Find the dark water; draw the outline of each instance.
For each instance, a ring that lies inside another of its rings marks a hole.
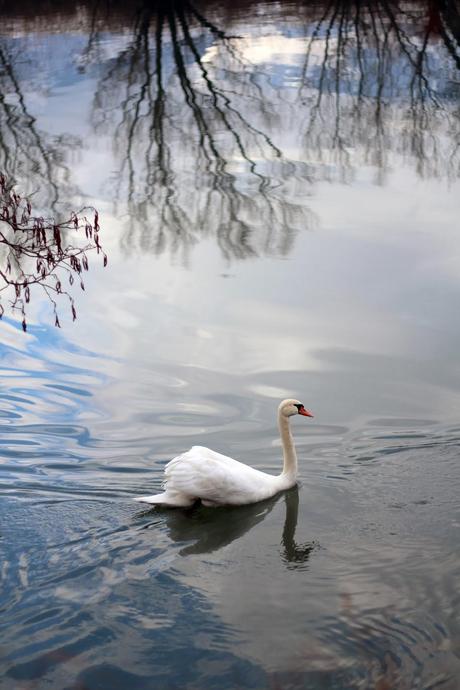
[[[85,291],[74,291],[79,319],[73,324],[66,300],[58,302],[62,329],[55,328],[51,302],[37,286],[27,307],[27,334],[1,292],[6,314],[0,324],[0,658],[0,688],[71,690],[246,688],[284,690],[327,688],[456,690],[460,685],[460,414],[459,228],[458,223],[460,14],[451,3],[222,4],[147,4],[131,15],[120,5],[4,7],[0,43],[0,166],[44,212],[61,216],[88,203],[99,210],[109,264],[105,269],[91,256]],[[300,486],[270,501],[241,508],[146,511],[132,497],[159,490],[166,461],[197,442],[276,474],[281,465],[275,413],[280,398],[298,396],[316,418],[293,423],[300,464]]]

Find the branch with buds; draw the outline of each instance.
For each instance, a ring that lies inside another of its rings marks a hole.
[[[77,317],[74,299],[69,290],[77,280],[81,289],[85,289],[82,276],[89,268],[87,253],[96,250],[97,254],[102,256],[103,265],[107,266],[107,256],[103,250],[100,241],[100,229],[98,213],[94,208],[88,207],[76,213],[72,213],[67,220],[58,223],[51,219],[33,215],[30,201],[16,193],[4,175],[0,173],[0,320],[3,315],[2,292],[6,295],[12,310],[19,310],[22,316],[22,329],[27,331],[26,306],[30,301],[34,289],[39,288],[45,292],[53,307],[55,326],[60,327],[58,312],[58,300],[68,299],[73,320]],[[87,219],[90,214],[93,221]]]

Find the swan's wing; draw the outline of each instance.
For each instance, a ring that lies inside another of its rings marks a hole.
[[[267,487],[275,478],[226,456],[204,447],[194,446],[188,451],[170,461],[165,468],[166,484],[166,491],[176,491],[186,495],[221,504],[230,503],[245,503],[259,500],[267,496]]]

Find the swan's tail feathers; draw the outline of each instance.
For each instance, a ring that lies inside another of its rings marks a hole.
[[[171,507],[188,507],[194,504],[195,499],[180,493],[168,493],[166,490],[165,492],[153,495],[136,497],[133,499],[136,501],[156,505]]]

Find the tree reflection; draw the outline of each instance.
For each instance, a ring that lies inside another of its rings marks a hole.
[[[266,170],[267,161],[282,161],[284,156],[265,131],[275,127],[276,116],[270,107],[266,109],[261,88],[253,79],[235,45],[236,37],[228,34],[206,19],[188,2],[156,4],[155,11],[149,3],[140,7],[129,43],[118,55],[100,83],[94,102],[93,123],[97,132],[113,131],[115,149],[122,162],[114,178],[117,198],[127,198],[131,227],[124,239],[126,250],[136,246],[159,253],[166,248],[185,251],[202,235],[213,234],[226,257],[243,257],[269,253],[288,254],[295,232],[310,222],[311,216],[304,200],[292,200],[279,192]],[[223,68],[209,58],[215,42],[226,53],[232,66]],[[250,112],[251,107],[263,114],[264,126],[259,126]]]
[[[56,214],[58,202],[63,199],[63,213],[69,213],[71,196],[77,191],[72,183],[69,169],[65,162],[68,153],[80,145],[78,139],[70,135],[51,136],[43,133],[37,125],[36,119],[30,112],[24,90],[34,91],[40,89],[28,72],[29,65],[21,49],[21,45],[11,37],[3,35],[0,38],[0,170],[11,180],[20,180],[25,194],[35,193],[35,203],[45,209],[50,209]]]
[[[113,178],[117,198],[128,202],[129,230],[124,239],[125,250],[139,248],[160,253],[166,248],[184,253],[202,236],[214,236],[226,258],[289,253],[295,234],[313,223],[308,201],[312,181],[328,179],[352,180],[358,166],[371,165],[380,184],[396,160],[415,166],[419,176],[457,176],[459,172],[459,129],[452,92],[459,60],[456,50],[458,19],[449,2],[397,5],[390,0],[346,1],[298,5],[299,17],[294,23],[273,5],[270,34],[287,43],[287,54],[277,54],[260,34],[259,26],[240,22],[237,9],[225,22],[232,28],[224,30],[223,10],[216,3],[201,3],[199,11],[190,1],[139,4],[129,39],[108,66],[94,98],[93,123],[97,132],[111,133],[120,165]],[[251,51],[256,43],[267,56],[251,63]],[[92,31],[85,60],[97,46],[97,34]],[[291,40],[295,60],[287,56]]]
[[[356,165],[369,164],[376,168],[378,182],[382,182],[397,156],[412,164],[420,177],[437,176],[458,177],[460,160],[458,144],[460,132],[455,102],[449,90],[460,62],[455,52],[455,37],[450,33],[443,10],[447,4],[434,2],[400,5],[385,0],[368,2],[336,2],[327,6],[323,14],[307,27],[306,48],[297,101],[305,106],[304,148],[310,155],[313,151],[320,161],[333,161],[342,180],[349,180]]]
[[[86,17],[87,45],[75,59],[81,72],[97,68],[99,81],[94,94],[91,119],[95,132],[111,138],[117,162],[111,178],[118,214],[128,217],[123,243],[125,251],[174,252],[187,257],[190,247],[206,236],[214,239],[227,259],[290,253],[296,234],[315,223],[309,200],[315,181],[352,181],[359,169],[382,185],[392,168],[409,166],[421,177],[457,178],[460,170],[460,128],[458,114],[458,70],[460,66],[460,16],[454,0],[426,0],[398,3],[393,0],[322,0],[292,3],[261,3],[242,0],[228,5],[217,0],[138,1],[133,6],[113,0],[105,3],[88,0],[80,5],[78,17],[74,5],[62,3],[60,14],[64,29]],[[18,70],[12,42],[4,39],[0,46],[0,164],[7,173],[26,175],[32,188],[44,174],[51,197],[46,205],[51,208],[70,180],[64,164],[66,151],[79,142],[42,137],[23,96],[24,70]],[[40,3],[29,6],[23,1],[34,18],[40,11]],[[110,51],[103,36],[107,28],[111,33]]]

